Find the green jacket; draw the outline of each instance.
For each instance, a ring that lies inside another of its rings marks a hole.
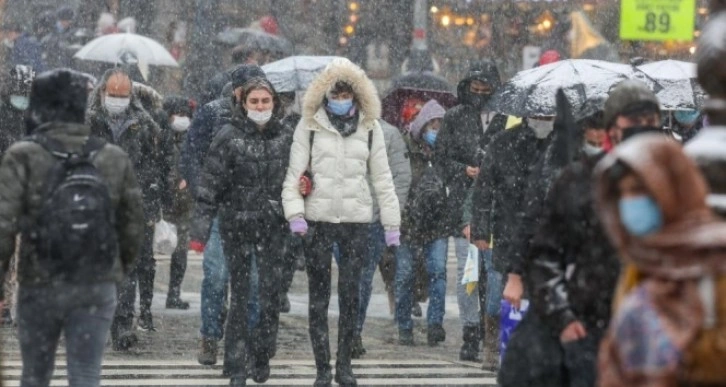
[[[43,192],[49,169],[57,162],[55,158],[38,144],[27,141],[19,141],[7,150],[0,166],[0,250],[0,279],[5,277],[10,259],[15,250],[16,236],[21,233],[20,224],[33,224],[42,207]],[[118,147],[108,144],[95,156],[94,163],[108,185],[110,195],[115,211],[119,249],[114,266],[110,272],[101,273],[88,281],[92,283],[122,280],[124,275],[130,271],[137,256],[143,236],[144,221],[141,192],[128,156]],[[49,123],[37,128],[34,134],[44,134],[64,144],[69,152],[79,152],[90,132],[89,127],[81,124],[59,123]],[[34,250],[29,246],[21,245],[18,262],[18,282],[27,285],[45,285],[51,283],[52,274],[38,262],[38,258]],[[0,287],[0,301],[3,293]]]

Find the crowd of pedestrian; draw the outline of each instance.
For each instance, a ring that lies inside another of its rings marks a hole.
[[[718,362],[726,352],[725,224],[711,207],[719,208],[719,170],[708,162],[720,137],[699,111],[662,112],[659,99],[644,82],[628,79],[612,87],[607,98],[574,106],[558,91],[556,113],[521,116],[519,122],[490,108],[489,102],[503,86],[494,61],[476,61],[456,87],[457,103],[447,110],[444,101],[412,99],[401,105],[399,128],[383,120],[379,92],[364,70],[346,58],[333,59],[302,94],[278,92],[251,55],[236,53],[238,64],[210,78],[207,100],[199,104],[184,95],[161,96],[140,77],[134,62],[121,62],[98,77],[66,68],[73,10],[60,8],[40,41],[11,24],[3,24],[5,68],[0,73],[0,279],[7,281],[0,291],[1,324],[17,326],[23,364],[21,386],[49,386],[60,336],[65,336],[69,383],[73,386],[98,386],[104,349],[110,335],[113,351],[127,352],[139,343],[135,330],[156,331],[151,308],[156,268],[154,248],[155,226],[162,220],[176,225],[178,243],[172,254],[166,308],[189,309],[181,291],[189,249],[203,254],[199,364],[216,365],[221,339],[224,347],[223,372],[233,386],[267,382],[277,349],[280,314],[291,310],[287,294],[297,265],[307,274],[309,330],[316,370],[315,386],[358,385],[351,360],[364,356],[365,321],[375,272],[387,255],[393,257],[392,272],[385,274],[400,346],[415,346],[413,317],[426,299],[426,345],[434,347],[447,340],[444,326],[449,242],[453,241],[457,268],[456,291],[462,341],[458,360],[482,363],[482,368],[496,373],[501,386],[631,386],[722,385],[726,377]],[[338,268],[338,339],[333,369],[328,318],[333,260]],[[502,308],[523,311],[530,306],[513,332],[504,333]],[[708,107],[714,125],[723,125],[723,98]],[[474,261],[476,287],[465,280]]]

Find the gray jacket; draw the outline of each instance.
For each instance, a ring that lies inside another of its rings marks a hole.
[[[410,162],[407,156],[407,147],[402,135],[397,128],[383,120],[378,120],[383,131],[389,165],[392,175],[396,193],[401,211],[405,208],[412,179],[412,175]],[[373,207],[374,213],[374,221],[378,221],[379,217],[379,209],[376,201],[374,197]]]

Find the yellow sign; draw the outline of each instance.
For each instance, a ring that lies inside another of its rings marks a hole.
[[[692,41],[693,37],[696,13],[696,0],[621,0],[620,36],[621,40],[634,40],[657,41],[671,40]]]

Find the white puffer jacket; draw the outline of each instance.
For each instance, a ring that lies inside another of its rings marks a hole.
[[[334,61],[312,82],[303,100],[303,116],[295,131],[291,151],[290,162],[283,188],[282,196],[285,215],[288,221],[301,216],[310,221],[334,223],[370,223],[373,219],[373,202],[367,179],[368,172],[380,207],[381,222],[388,231],[400,228],[400,210],[388,162],[383,132],[377,120],[382,109],[374,86],[361,69],[346,59],[339,59]],[[357,131],[348,137],[343,137],[330,122],[322,104],[326,93],[340,80],[352,85],[360,113]],[[313,189],[311,194],[304,199],[299,191],[299,180],[310,164],[313,178]],[[310,134],[315,131],[311,160]],[[372,130],[372,141],[370,151],[368,141]]]

